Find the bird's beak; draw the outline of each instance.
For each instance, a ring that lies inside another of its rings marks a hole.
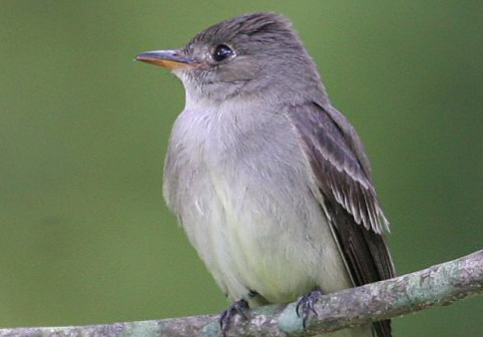
[[[190,68],[199,65],[199,62],[192,58],[183,55],[177,50],[162,50],[158,51],[151,51],[142,53],[136,56],[136,60],[156,65],[173,70],[174,69]]]

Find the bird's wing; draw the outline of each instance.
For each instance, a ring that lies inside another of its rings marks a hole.
[[[292,107],[289,116],[299,136],[300,140],[311,166],[313,174],[322,195],[321,204],[329,218],[335,238],[343,256],[349,273],[355,286],[374,282],[395,276],[394,266],[384,238],[384,231],[388,228],[388,223],[379,204],[371,178],[370,166],[362,145],[354,129],[340,112],[331,107],[325,108],[315,102],[311,102],[306,104]],[[379,337],[391,337],[390,320],[374,323],[374,327]]]

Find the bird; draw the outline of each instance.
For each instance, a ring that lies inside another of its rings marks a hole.
[[[370,163],[358,134],[345,116],[332,105],[316,66],[291,23],[285,16],[270,11],[240,15],[211,26],[197,34],[183,48],[145,52],[136,56],[136,60],[168,68],[181,81],[185,89],[185,106],[173,125],[164,167],[163,193],[168,206],[177,217],[189,240],[221,289],[233,304],[221,315],[220,323],[223,331],[227,330],[234,315],[243,314],[246,309],[268,304],[297,301],[297,312],[305,322],[319,296],[396,276],[394,266],[386,240],[389,223],[378,200],[372,177]],[[330,336],[391,337],[391,321],[383,321],[333,332]]]

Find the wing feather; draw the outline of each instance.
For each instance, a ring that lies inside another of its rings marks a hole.
[[[340,248],[350,275],[355,287],[393,277],[395,273],[393,263],[383,235],[389,224],[379,204],[372,181],[370,165],[362,145],[355,131],[343,115],[330,106],[326,108],[312,102],[304,105],[294,106],[290,112],[289,117],[297,131],[311,166],[313,174],[323,196],[322,207],[328,212],[333,232]],[[373,323],[374,329],[379,337],[391,337],[390,320]]]

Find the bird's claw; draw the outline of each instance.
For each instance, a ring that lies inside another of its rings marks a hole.
[[[324,293],[320,290],[316,290],[301,296],[299,298],[296,305],[296,313],[298,317],[302,318],[302,323],[304,331],[306,331],[306,326],[307,320],[311,312],[317,316],[317,311],[314,309],[315,305],[319,299]]]
[[[242,316],[245,320],[249,320],[246,312],[249,308],[248,302],[243,299],[238,301],[233,304],[227,309],[222,312],[220,316],[219,322],[221,331],[223,336],[225,336],[227,331],[228,331],[229,327],[231,321],[234,316],[238,315]]]

